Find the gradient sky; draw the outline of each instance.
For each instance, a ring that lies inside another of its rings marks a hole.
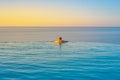
[[[120,0],[0,0],[0,26],[120,26]]]

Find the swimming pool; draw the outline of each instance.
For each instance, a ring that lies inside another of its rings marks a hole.
[[[120,71],[120,45],[118,44],[99,43],[91,42],[69,42],[61,45],[61,49],[60,46],[53,43],[54,42],[46,41],[37,41],[35,42],[1,42],[0,45],[0,80],[116,80],[120,79],[120,75],[119,77]]]

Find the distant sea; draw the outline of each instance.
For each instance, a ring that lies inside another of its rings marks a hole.
[[[120,78],[119,73],[120,75],[120,27],[68,27],[61,28],[61,27],[56,28],[52,27],[2,27],[0,29],[0,80],[119,80]],[[61,36],[64,40],[66,40],[70,42],[61,45],[61,47],[52,41],[56,39]]]
[[[60,27],[56,28],[52,27],[27,27],[29,28],[21,27],[16,27],[18,28],[12,27],[8,27],[4,28],[5,27],[1,28],[0,29],[0,42],[14,41],[18,42],[19,41],[24,41],[22,42],[27,41],[52,41],[60,36],[64,38],[63,39],[70,41],[72,41],[89,42],[111,43],[120,43],[120,27],[66,27],[62,28]]]

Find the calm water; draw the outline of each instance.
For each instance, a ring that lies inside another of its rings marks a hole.
[[[77,28],[72,27],[70,28],[39,28],[35,27],[37,28],[0,28],[0,42],[6,42],[17,41],[15,42],[21,41],[19,42],[24,41],[22,42],[27,41],[52,41],[60,36],[64,37],[62,38],[69,41],[75,41],[90,42],[94,42],[111,43],[120,43],[120,27],[117,27],[113,28],[115,27],[102,28],[104,27],[100,28],[101,27],[97,28],[79,28],[75,27]]]
[[[120,75],[119,77],[120,71],[120,28],[0,28],[0,80],[120,80]],[[61,45],[61,49],[60,46],[53,43],[52,40],[56,39],[58,36],[62,36],[64,40],[69,40],[70,42]]]

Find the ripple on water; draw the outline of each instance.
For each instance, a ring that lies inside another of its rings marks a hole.
[[[119,76],[120,72],[120,49],[120,45],[112,44],[99,43],[75,42],[70,42],[62,45],[61,48],[57,45],[51,42],[23,42],[19,43],[15,42],[8,43],[0,43],[0,80],[106,80],[119,80],[120,78]]]

